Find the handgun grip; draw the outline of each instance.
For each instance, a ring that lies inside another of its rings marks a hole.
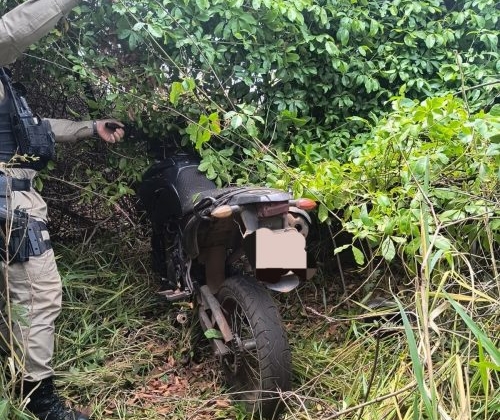
[[[112,131],[116,131],[118,128],[122,128],[123,127],[119,124],[114,122],[106,122],[105,125],[106,128],[112,130]]]

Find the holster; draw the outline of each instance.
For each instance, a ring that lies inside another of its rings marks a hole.
[[[29,260],[30,256],[36,256],[42,254],[52,247],[49,239],[44,240],[42,232],[47,230],[45,223],[34,219],[30,219],[28,213],[23,209],[18,208],[14,209],[9,208],[10,191],[15,190],[29,190],[29,181],[27,185],[23,185],[23,180],[19,180],[0,174],[0,257],[2,261],[10,264],[18,262],[25,262]]]
[[[29,260],[30,253],[29,242],[27,239],[29,220],[29,216],[27,212],[22,209],[15,209],[10,216],[6,211],[0,211],[0,224],[1,228],[0,237],[0,256],[4,262],[8,262],[10,264],[16,262],[24,262]],[[1,210],[7,209],[6,208],[3,197],[0,197]]]

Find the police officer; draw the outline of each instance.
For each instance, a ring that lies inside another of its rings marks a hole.
[[[54,322],[61,310],[62,287],[48,233],[46,229],[47,211],[46,203],[32,187],[32,181],[39,169],[51,158],[53,151],[53,141],[69,142],[94,136],[110,143],[118,142],[124,135],[123,124],[113,120],[103,120],[78,122],[50,119],[38,121],[31,114],[19,91],[12,85],[8,72],[0,71],[0,187],[0,214],[0,222],[5,232],[8,225],[12,230],[12,235],[3,235],[4,245],[0,267],[0,348],[8,352],[14,349],[23,377],[21,388],[22,396],[31,398],[27,408],[40,419],[51,420],[88,420],[88,416],[78,411],[67,408],[56,392],[53,380],[54,371],[50,365],[54,348]],[[53,28],[60,18],[78,4],[80,0],[28,0],[7,13],[0,4],[0,56],[0,67],[10,64],[16,60],[28,46],[35,42]],[[8,307],[24,308],[23,320],[19,321],[9,315]],[[21,161],[16,161],[14,156],[20,154],[35,155],[38,159]]]

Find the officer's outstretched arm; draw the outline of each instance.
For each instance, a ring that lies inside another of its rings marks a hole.
[[[73,121],[65,119],[46,119],[50,124],[55,137],[56,142],[75,142],[92,137],[100,138],[106,142],[113,143],[120,141],[125,135],[123,124],[115,119],[105,119],[90,121]]]

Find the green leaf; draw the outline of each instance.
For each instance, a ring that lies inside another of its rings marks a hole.
[[[129,36],[129,46],[131,50],[135,50],[137,46],[143,39],[142,37],[134,32],[131,32]]]
[[[126,167],[127,163],[127,159],[125,157],[121,157],[119,161],[119,163],[118,167],[121,171],[122,170]]]
[[[252,0],[252,7],[255,11],[256,10],[260,9],[262,1],[263,0]]]
[[[294,7],[289,7],[287,11],[287,16],[290,21],[294,22],[297,18],[297,12]]]
[[[249,136],[253,137],[257,137],[258,133],[257,126],[256,128],[255,122],[253,119],[249,118],[246,123],[245,127]]]
[[[329,217],[329,211],[327,207],[322,203],[321,203],[318,210],[318,218],[320,222],[325,222]]]
[[[436,252],[432,253],[429,259],[429,265],[428,269],[429,273],[432,273],[433,270],[438,261],[440,261],[440,260],[444,253],[444,251],[440,249],[439,248]]]
[[[208,0],[196,0],[196,4],[200,9],[205,10],[209,8],[210,6],[210,4]]]
[[[193,91],[196,86],[195,80],[193,78],[189,77],[187,78],[185,78],[182,83],[182,87],[185,92],[192,91]]]
[[[493,105],[489,112],[489,113],[491,116],[500,117],[500,104],[496,104],[494,105]]]
[[[425,39],[425,43],[427,47],[427,48],[431,49],[435,44],[436,43],[436,39],[435,35],[431,34],[428,34]]]
[[[184,91],[182,85],[180,82],[173,82],[171,88],[169,99],[172,104],[176,106],[178,103],[179,98],[182,92],[183,93]]]
[[[145,23],[143,22],[137,22],[132,28],[133,31],[140,31],[145,25]]]
[[[202,172],[203,172],[207,171],[210,166],[212,166],[212,163],[209,161],[203,160],[198,167],[198,170]]]
[[[500,144],[491,144],[488,148],[485,154],[485,155],[489,157],[496,156],[500,155]]]
[[[421,156],[415,161],[411,162],[411,168],[413,171],[415,175],[423,176],[426,172],[427,167],[428,163],[428,158],[425,156]]]
[[[325,48],[329,55],[334,56],[338,56],[339,54],[339,50],[335,43],[332,41],[327,41],[325,44]]]
[[[210,126],[210,129],[213,133],[218,134],[220,134],[221,130],[219,116],[217,112],[215,112],[209,115]]]
[[[388,261],[392,261],[394,258],[396,254],[396,252],[394,244],[391,238],[390,237],[386,237],[381,246],[381,253],[384,258]]]
[[[147,27],[148,32],[154,37],[157,38],[162,38],[163,36],[163,32],[159,26],[152,24],[148,24]]]
[[[350,35],[348,29],[344,27],[340,27],[337,33],[337,37],[340,41],[343,46],[345,46],[348,44]]]
[[[210,131],[206,129],[200,127],[197,133],[196,143],[195,145],[197,150],[200,150],[203,144],[209,141],[211,137]]]
[[[241,115],[237,114],[233,116],[233,117],[231,120],[231,127],[234,129],[236,129],[242,125],[243,121],[243,119]]]
[[[0,420],[6,420],[10,417],[8,417],[9,412],[10,404],[9,400],[4,399],[0,399]]]
[[[385,195],[382,194],[377,197],[377,203],[382,207],[390,207],[391,203],[390,198]]]
[[[350,247],[351,247],[351,244],[345,244],[345,245],[338,247],[334,249],[334,255],[335,255],[341,252]]]
[[[364,225],[368,227],[374,226],[374,222],[368,213],[367,206],[366,204],[363,204],[361,208],[360,217],[361,220]]]
[[[466,214],[462,211],[458,210],[447,210],[440,214],[438,214],[438,217],[441,222],[444,223],[452,221],[457,221],[465,218]]]
[[[222,339],[223,337],[222,333],[218,330],[214,329],[207,329],[204,333],[205,337],[209,339]]]
[[[363,252],[358,248],[356,246],[352,246],[352,250],[353,254],[355,260],[358,265],[364,265],[365,259]]]
[[[491,362],[486,361],[480,362],[470,361],[472,362],[470,362],[472,366],[475,366],[485,371],[487,370],[492,370],[499,371],[500,373],[500,365],[497,365]],[[486,381],[483,380],[483,385],[484,389],[487,389],[487,373],[485,372],[484,379],[486,379]],[[478,344],[480,343],[479,341]]]
[[[435,240],[434,245],[437,248],[444,251],[447,251],[451,249],[451,245],[450,241],[446,238],[440,235],[438,235]]]
[[[485,359],[484,353],[484,349],[481,342],[479,340],[478,342],[478,352],[480,364],[479,369],[482,384],[485,395],[489,395],[489,384],[487,368],[484,366],[486,358]]]

